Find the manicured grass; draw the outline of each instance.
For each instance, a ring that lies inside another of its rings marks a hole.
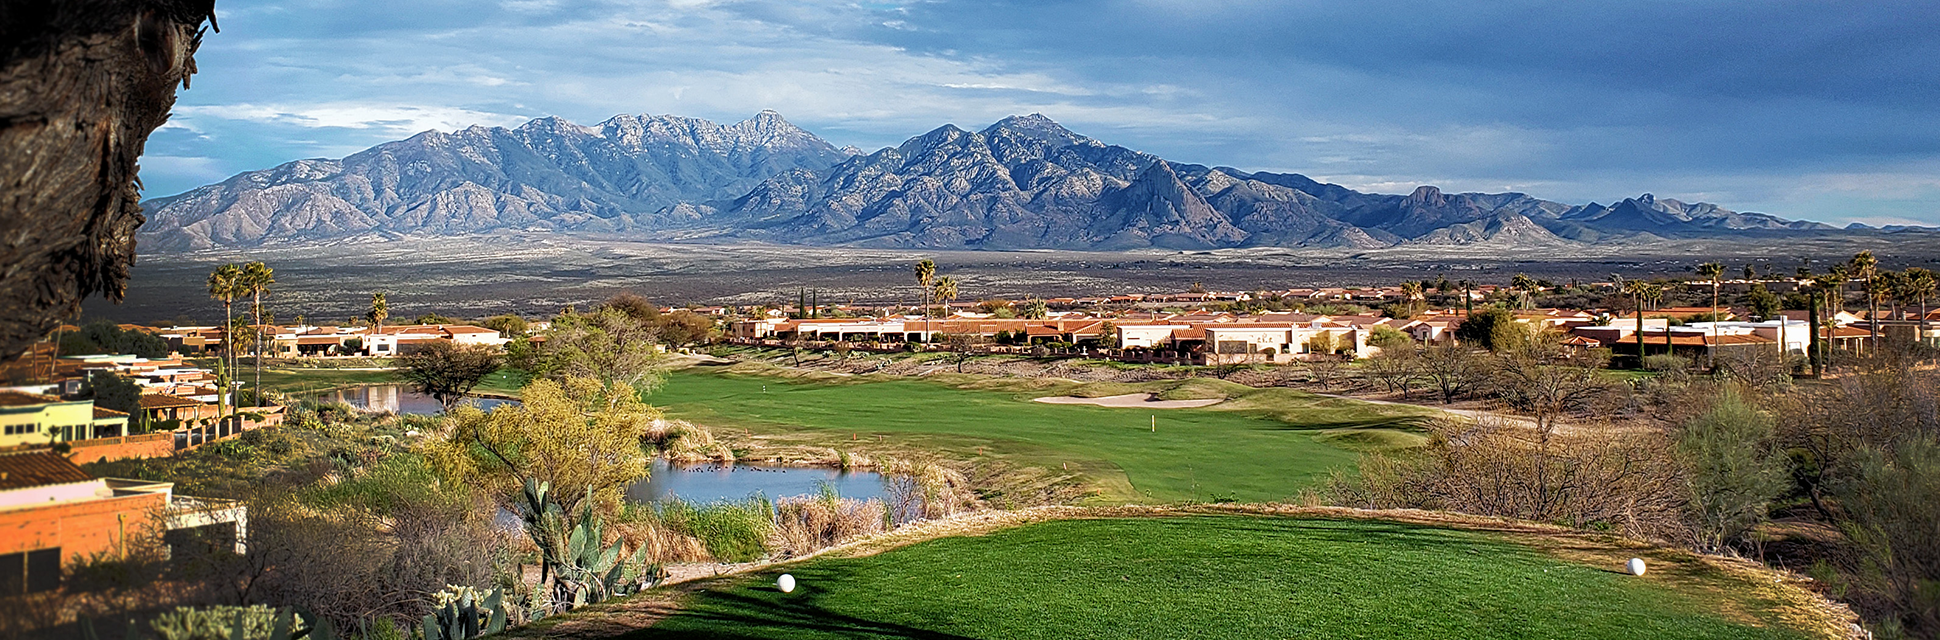
[[[1755,591],[1726,576],[1672,572],[1635,578],[1608,568],[1568,563],[1496,535],[1384,522],[1223,516],[1057,521],[1019,527],[984,536],[944,538],[866,557],[816,560],[715,584],[687,596],[678,613],[627,638],[789,638],[1383,638],[1565,638],[1742,639],[1806,637],[1777,623],[1771,604],[1730,594]],[[772,585],[783,570],[800,581],[794,594],[782,594]]]
[[[673,416],[710,426],[744,427],[760,432],[821,431],[828,446],[881,434],[901,444],[963,456],[987,455],[1048,470],[1078,472],[1099,491],[1101,500],[1138,502],[1230,499],[1247,502],[1289,499],[1319,481],[1331,468],[1351,466],[1361,449],[1417,443],[1421,436],[1405,432],[1424,411],[1326,398],[1281,389],[1258,390],[1216,381],[1193,381],[1174,390],[1201,398],[1218,389],[1241,395],[1217,408],[1156,410],[1034,403],[1028,398],[1072,392],[1078,385],[958,378],[959,386],[910,379],[809,381],[685,370],[676,371],[647,399]],[[1138,385],[1119,385],[1113,391],[1138,390]]]
[[[364,385],[398,383],[399,379],[390,371],[344,370],[316,368],[286,369],[265,368],[262,377],[263,386],[268,390],[292,394],[312,393],[340,388]],[[253,368],[247,370],[237,379],[251,385],[255,384],[255,374]]]

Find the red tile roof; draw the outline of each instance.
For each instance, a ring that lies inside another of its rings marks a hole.
[[[93,477],[65,457],[49,452],[37,452],[6,455],[0,455],[0,490],[11,490],[59,484],[65,484],[90,481]]]

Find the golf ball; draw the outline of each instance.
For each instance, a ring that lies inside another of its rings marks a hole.
[[[1628,570],[1635,576],[1641,576],[1645,574],[1646,570],[1645,562],[1639,558],[1631,558],[1627,563]]]
[[[790,574],[782,574],[777,581],[777,588],[784,593],[790,593],[796,588],[796,579]]]

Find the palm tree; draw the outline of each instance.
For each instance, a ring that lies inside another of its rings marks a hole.
[[[959,289],[957,280],[949,276],[941,276],[936,279],[933,288],[933,299],[938,303],[945,306],[947,315],[947,307],[951,301],[958,297]]]
[[[1916,300],[1920,310],[1919,323],[1919,334],[1917,341],[1923,342],[1926,340],[1928,324],[1927,319],[1928,310],[1927,301],[1935,292],[1940,283],[1932,271],[1922,268],[1915,267],[1906,269],[1904,273],[1907,293]]]
[[[1652,304],[1653,308],[1662,303],[1666,295],[1666,287],[1655,283],[1645,284],[1644,299]],[[1666,316],[1665,338],[1666,354],[1674,354],[1674,349],[1668,316]]]
[[[1851,259],[1852,275],[1864,280],[1864,285],[1869,311],[1868,320],[1870,336],[1869,341],[1869,351],[1876,351],[1878,347],[1879,333],[1879,320],[1875,280],[1878,273],[1878,261],[1870,251],[1861,251]]]
[[[235,350],[233,324],[233,302],[244,294],[241,285],[243,274],[242,268],[233,263],[222,265],[213,270],[207,280],[208,292],[212,299],[223,302],[225,312],[223,358],[230,365],[225,368],[233,372]],[[219,395],[219,419],[224,412],[223,408],[229,406],[227,399],[230,389],[224,388]]]
[[[1425,299],[1424,288],[1424,283],[1419,281],[1405,281],[1400,284],[1400,289],[1406,301],[1406,306],[1411,316],[1416,312],[1416,305],[1418,301]]]
[[[270,286],[275,283],[272,269],[262,262],[250,262],[242,268],[240,284],[243,290],[251,296],[253,301],[252,306],[257,327],[255,332],[256,406],[262,406],[261,390],[263,337],[264,311],[262,304],[262,297],[270,293]]]
[[[1645,350],[1643,312],[1643,300],[1649,286],[1646,282],[1639,280],[1622,280],[1621,277],[1617,277],[1622,292],[1630,295],[1633,299],[1633,304],[1636,314],[1636,336],[1638,348],[1638,366],[1642,369],[1642,360]]]
[[[388,307],[385,294],[380,292],[374,292],[371,297],[370,309],[367,317],[372,321],[374,328],[371,334],[373,337],[381,333],[384,321],[388,318]]]
[[[923,312],[925,320],[924,331],[924,341],[929,342],[930,297],[936,274],[936,266],[933,260],[926,259],[917,263],[914,267],[914,272],[917,282],[922,289],[923,295]]]
[[[1710,347],[1706,349],[1707,357],[1707,368],[1715,368],[1715,358],[1714,351],[1717,345],[1718,336],[1720,285],[1725,268],[1721,263],[1713,262],[1707,262],[1698,266],[1696,272],[1700,276],[1708,279],[1713,290],[1713,298],[1712,313],[1710,318],[1712,338]]]
[[[1519,308],[1527,310],[1533,307],[1533,294],[1541,288],[1537,281],[1525,274],[1517,273],[1512,279],[1512,288],[1518,292],[1517,300]]]

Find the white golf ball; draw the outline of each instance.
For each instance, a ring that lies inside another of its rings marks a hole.
[[[1641,576],[1645,574],[1646,570],[1646,566],[1644,560],[1637,558],[1631,558],[1627,563],[1627,570],[1635,576]]]
[[[779,590],[784,593],[790,593],[796,588],[796,579],[790,574],[782,574],[778,579],[776,584]]]

